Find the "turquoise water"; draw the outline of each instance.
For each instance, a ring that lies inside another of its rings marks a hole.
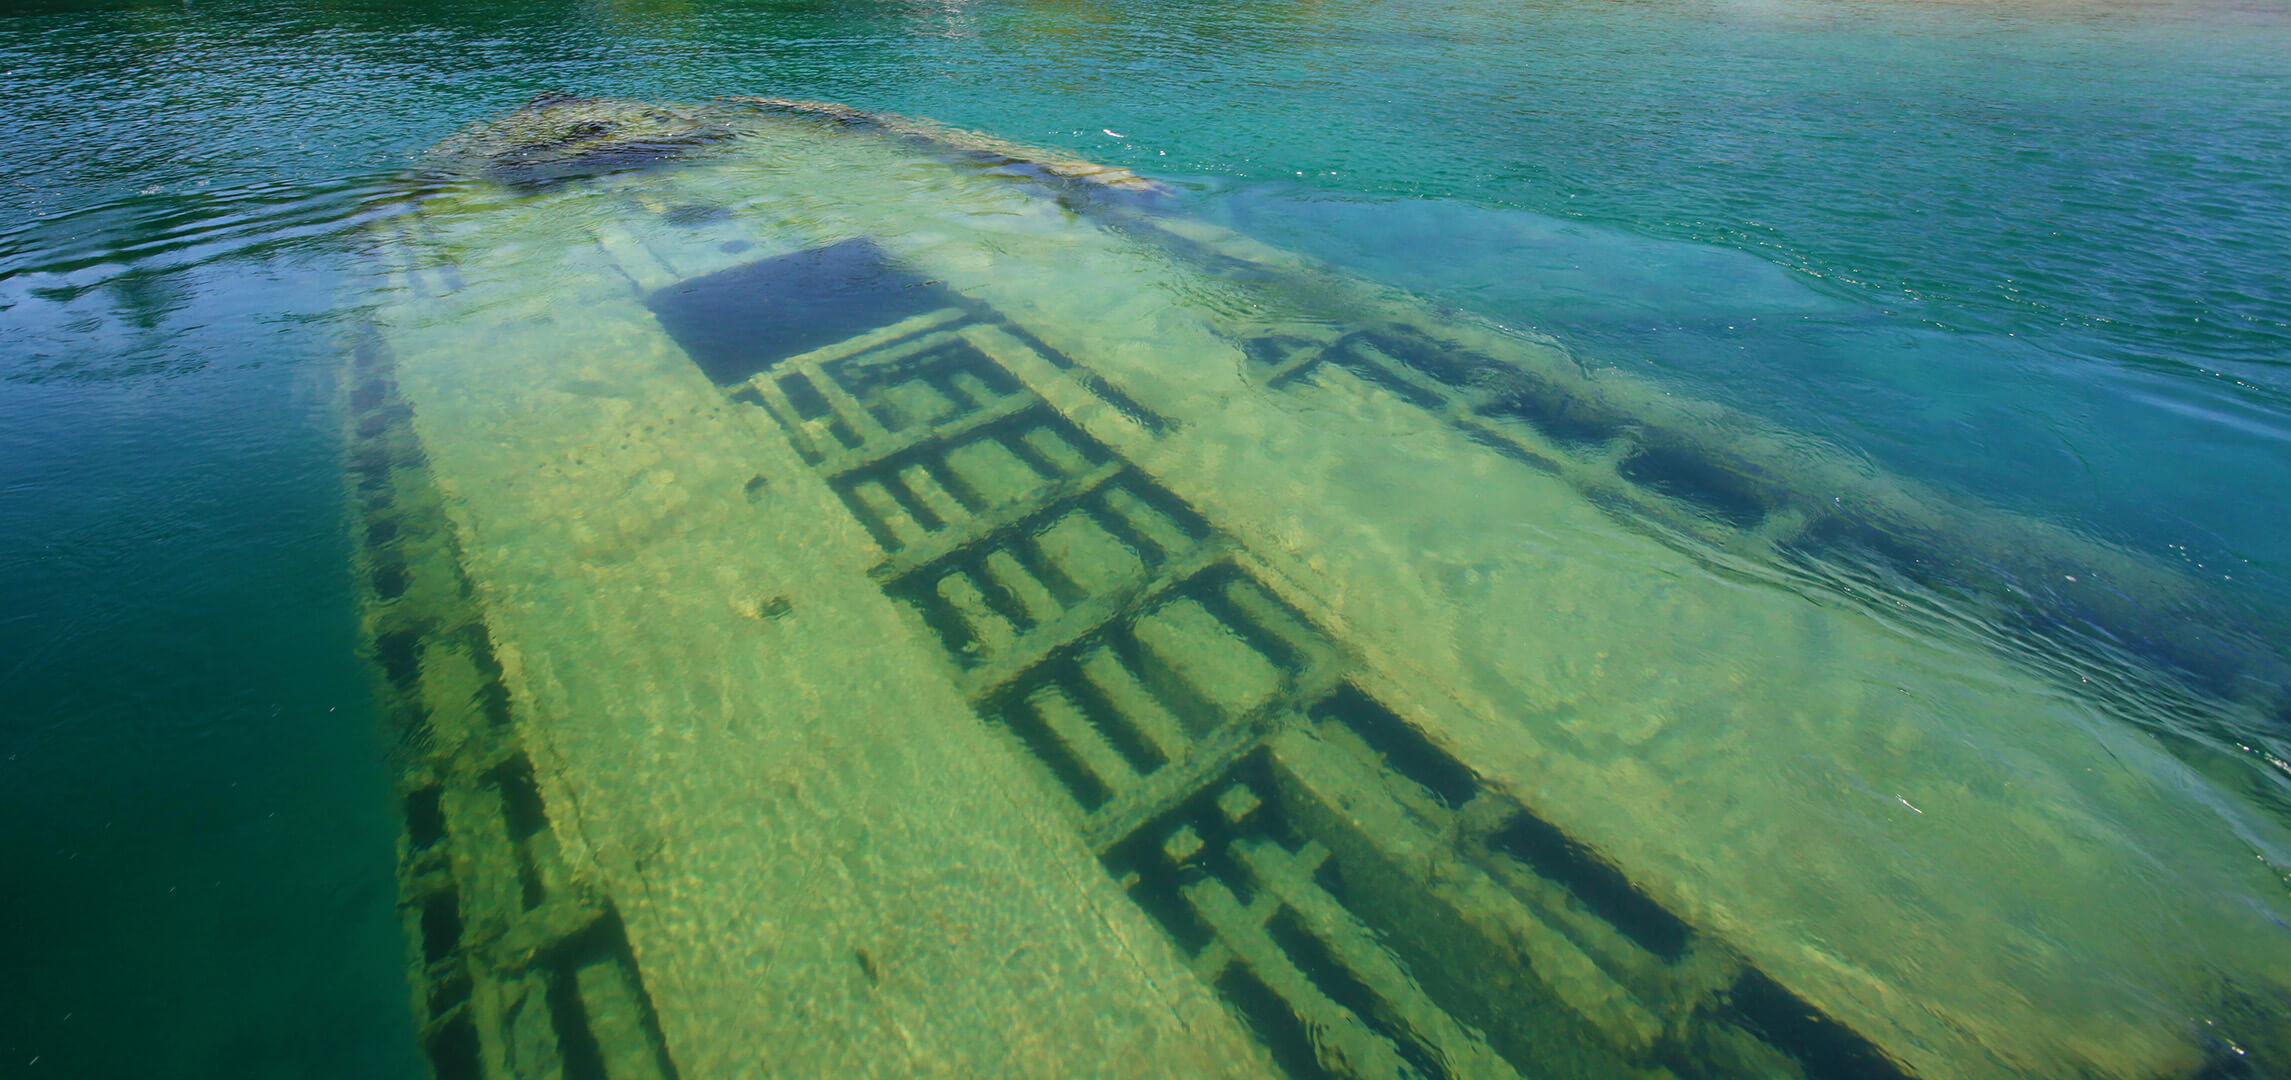
[[[1682,395],[1726,402],[1896,472],[2184,567],[2208,586],[2183,632],[2281,659],[2272,627],[2291,617],[2291,367],[2291,12],[2260,4],[1357,4],[651,5],[328,5],[283,16],[264,5],[53,5],[0,20],[0,85],[15,112],[0,149],[0,696],[0,864],[8,867],[0,1071],[61,1075],[418,1075],[395,904],[388,744],[356,656],[334,378],[371,266],[366,232],[429,145],[550,90],[683,102],[742,92],[816,98],[921,116],[1134,169],[1174,185],[1180,209],[1451,307],[1557,337],[1586,368],[1655,374]],[[2209,710],[2135,687],[2114,706],[2135,724],[2212,746],[2282,797],[2285,719]]]

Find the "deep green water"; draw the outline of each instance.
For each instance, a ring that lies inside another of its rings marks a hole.
[[[333,386],[370,222],[425,147],[548,90],[684,101],[740,92],[818,98],[917,115],[1131,167],[1177,184],[1185,210],[1499,321],[1556,335],[1588,365],[1658,373],[1685,394],[1723,400],[1903,473],[2185,566],[2212,586],[2189,632],[2280,653],[2264,629],[2291,616],[2291,10],[2278,4],[1496,3],[592,4],[44,5],[0,17],[0,450],[0,1075],[415,1076],[396,919],[385,741],[355,655]],[[2291,758],[2287,720],[2232,723],[2159,705],[2135,719],[2247,754]]]

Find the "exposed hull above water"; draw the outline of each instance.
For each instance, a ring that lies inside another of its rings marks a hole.
[[[404,897],[424,1036],[440,1075],[1001,1075],[2194,1075],[2291,1042],[2291,905],[2266,778],[2182,760],[2064,687],[2136,663],[2223,715],[2280,710],[2281,661],[2165,630],[2197,585],[2134,555],[1917,487],[1723,411],[1623,378],[1592,379],[1548,344],[1454,317],[1158,208],[1149,182],[901,120],[763,99],[682,110],[555,99],[447,145],[444,159],[489,175],[430,191],[384,229],[396,274],[350,364],[353,475],[378,679],[409,732]],[[1864,602],[1800,588],[1844,550],[2017,612],[2037,647],[2017,651],[1900,630]]]

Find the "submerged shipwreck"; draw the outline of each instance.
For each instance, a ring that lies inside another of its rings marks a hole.
[[[1629,376],[1591,374],[1551,343],[1451,314],[1185,216],[1146,179],[899,118],[765,98],[682,108],[551,97],[439,147],[438,172],[376,236],[391,275],[347,361],[350,478],[375,679],[404,735],[402,893],[417,1016],[437,1076],[1282,1075],[1304,1077],[2229,1076],[2291,1064],[2290,836],[2279,768],[2111,719],[2108,687],[2141,671],[2196,710],[2265,721],[2283,714],[2281,658],[2187,629],[2200,585],[2138,555],[1932,490]],[[1900,633],[1938,593],[2011,633]]]

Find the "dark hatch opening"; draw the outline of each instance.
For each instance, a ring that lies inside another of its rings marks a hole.
[[[961,303],[959,295],[897,267],[880,248],[868,240],[855,239],[749,263],[660,288],[646,295],[647,306],[697,365],[718,385],[738,385],[782,360],[920,314]]]

